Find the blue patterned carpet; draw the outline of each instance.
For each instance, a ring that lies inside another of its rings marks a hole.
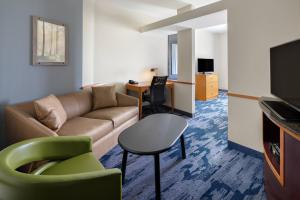
[[[239,200],[240,199],[266,199],[263,184],[263,160],[243,153],[238,151],[227,148],[227,130],[228,124],[227,109],[228,99],[226,93],[221,92],[219,98],[215,100],[204,102],[196,102],[196,116],[192,119],[187,119],[189,126],[185,133],[187,154],[187,159],[183,160],[181,158],[179,143],[173,147],[170,151],[161,154],[161,177],[162,199],[171,200],[189,200],[210,199],[214,200],[225,199]],[[154,162],[152,156],[140,156],[129,154],[127,165],[126,182],[123,187],[123,200],[142,200],[155,199],[154,170]],[[122,149],[118,146],[102,157],[101,161],[106,168],[120,167],[122,158]]]

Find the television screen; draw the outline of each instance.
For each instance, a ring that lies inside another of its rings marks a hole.
[[[198,62],[198,72],[213,72],[214,70],[214,60],[212,59],[200,59],[199,57]]]
[[[275,47],[271,48],[270,52],[271,56],[271,93],[284,101],[296,109],[300,111],[300,40],[292,42]]]

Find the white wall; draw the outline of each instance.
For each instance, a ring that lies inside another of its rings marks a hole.
[[[226,5],[228,9],[228,37],[229,59],[229,92],[258,96],[270,96],[270,55],[269,51],[270,47],[293,40],[300,38],[300,0],[250,0],[226,0]],[[257,101],[248,100],[234,97],[229,97],[229,133],[228,138],[232,141],[259,151],[263,151],[262,140],[262,114]]]
[[[215,57],[216,52],[215,51],[215,35],[212,33],[201,29],[197,29],[195,35],[195,59],[202,58],[210,58],[214,59]],[[197,70],[197,62],[195,62],[195,66]]]
[[[194,83],[195,81],[195,30],[191,29],[187,29],[178,32],[177,36],[178,40],[178,80],[181,81]],[[180,110],[188,113],[195,114],[195,86],[186,84],[176,83],[174,91],[174,99],[175,107]]]
[[[250,0],[223,0],[224,6],[228,13],[228,46],[229,92],[247,95],[258,96],[270,96],[270,47],[300,38],[300,0]],[[257,101],[234,97],[229,97],[229,124],[228,139],[234,142],[259,151],[263,152],[262,139],[262,113]]]
[[[195,68],[197,73],[197,59],[200,58],[210,58],[214,59],[215,65],[215,72],[218,76],[219,80],[219,88],[221,89],[228,90],[228,62],[227,33],[213,33],[205,30],[200,29],[196,30],[195,45]]]
[[[214,44],[215,52],[215,73],[217,73],[219,78],[219,88],[224,90],[228,90],[228,37],[227,33],[222,33],[218,34],[214,34],[215,38],[215,46]]]
[[[179,31],[177,35],[178,45],[178,80],[182,81],[191,82],[193,83],[195,80],[195,75],[194,77],[195,71],[194,72],[195,68],[194,69],[195,63],[195,30],[191,29],[187,29],[185,30]]]
[[[167,47],[168,43],[167,38],[167,34],[157,33],[146,33],[142,34],[138,31],[138,27],[151,22],[152,18],[137,12],[130,11],[124,8],[115,2],[107,0],[97,0],[95,3],[94,29],[93,48],[94,53],[93,70],[92,68],[93,78],[92,82],[97,83],[124,83],[131,79],[139,81],[144,81],[152,79],[153,73],[150,72],[150,68],[158,66],[160,75],[167,75],[167,59],[168,53]],[[84,74],[84,80],[90,80],[89,77],[90,68],[87,63],[83,68],[88,72]],[[86,58],[92,59],[90,56],[86,55]]]
[[[83,69],[82,74],[83,72],[83,77],[82,84],[84,85],[88,85],[93,83],[94,81],[94,74],[95,44],[95,0],[84,0],[83,3]]]

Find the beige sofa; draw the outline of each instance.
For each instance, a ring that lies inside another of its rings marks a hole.
[[[116,145],[119,134],[124,130],[134,124],[138,121],[138,99],[120,93],[116,93],[118,105],[117,107],[106,108],[93,111],[92,108],[92,94],[90,90],[81,90],[83,91],[73,93],[58,97],[64,108],[67,114],[67,122],[63,125],[59,131],[55,132],[40,123],[36,118],[33,105],[33,102],[23,103],[11,106],[7,106],[5,110],[5,124],[7,137],[10,144],[26,139],[47,136],[70,136],[83,135],[91,137],[93,142],[93,151],[96,157],[100,157],[106,153]]]

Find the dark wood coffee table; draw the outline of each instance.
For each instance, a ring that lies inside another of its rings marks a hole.
[[[124,184],[124,182],[128,152],[135,154],[142,155],[153,155],[155,163],[155,179],[156,199],[160,199],[161,190],[160,189],[160,153],[164,152],[170,149],[177,141],[180,138],[181,143],[182,157],[184,160],[186,158],[184,137],[183,133],[187,127],[187,121],[182,117],[176,115],[170,114],[155,114],[147,117],[143,119],[120,134],[118,141],[119,145],[123,148],[122,173],[122,180]]]

